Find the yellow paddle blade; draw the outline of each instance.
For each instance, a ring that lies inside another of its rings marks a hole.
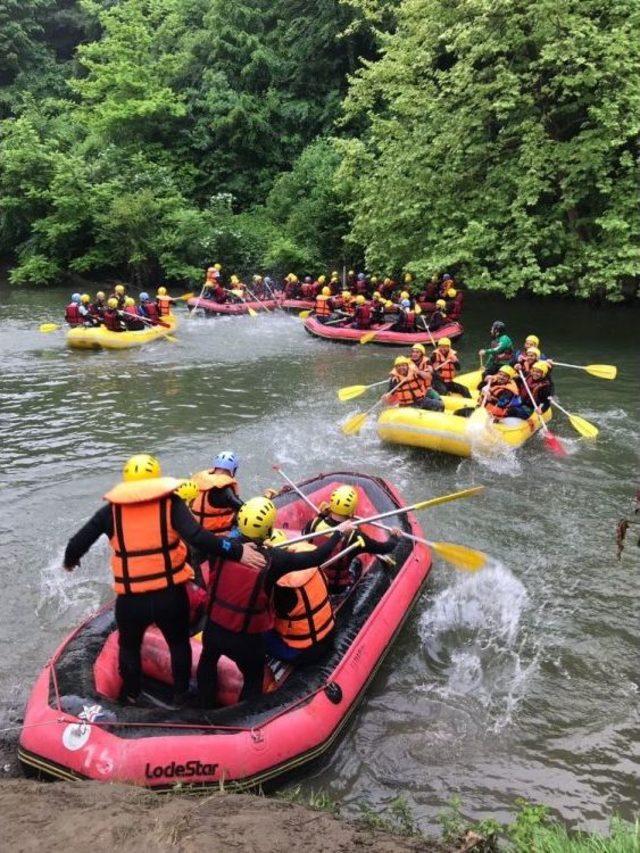
[[[243,298],[244,295],[242,290],[238,289],[231,289],[230,292],[234,295],[239,298]]]
[[[338,390],[338,397],[340,401],[345,402],[356,398],[360,396],[368,390],[369,386],[365,385],[356,385],[344,387]]]
[[[304,320],[308,318],[311,315],[312,311],[310,310],[303,310],[298,315],[300,319]]]
[[[176,300],[185,301],[186,301],[194,297],[196,295],[192,292],[190,292],[177,297],[176,296]]]
[[[614,380],[617,375],[617,367],[612,365],[598,364],[592,364],[585,367],[586,372],[598,378],[610,380]]]
[[[178,339],[175,337],[171,335],[167,335],[165,336],[164,336],[166,340],[171,342],[174,343],[178,343]]]
[[[569,414],[568,416],[571,424],[578,433],[584,437],[590,439],[594,439],[598,436],[599,431],[594,425],[579,416]]]
[[[248,313],[250,317],[256,317],[258,316],[258,312],[256,312],[253,308],[249,307],[248,309]]]
[[[341,427],[342,433],[349,436],[358,434],[367,420],[369,413],[365,412],[356,415],[346,421]]]
[[[39,326],[39,331],[43,333],[48,333],[59,329],[60,328],[58,324],[50,323],[44,323]]]
[[[376,331],[372,332],[368,332],[364,334],[360,337],[359,344],[365,344],[371,341],[376,337],[377,333]]]
[[[457,568],[467,571],[474,572],[484,567],[487,561],[487,555],[480,551],[456,544],[445,542],[429,542],[430,546],[436,554]]]
[[[418,504],[413,508],[416,510],[420,510],[455,500],[474,496],[484,491],[485,487],[483,486],[470,487],[471,488],[435,498],[429,499]]]
[[[469,417],[469,422],[473,424],[477,427],[482,427],[488,425],[491,419],[488,410],[483,406],[479,406]]]

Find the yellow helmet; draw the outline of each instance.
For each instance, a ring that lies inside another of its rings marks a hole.
[[[334,280],[340,279],[339,278],[339,273],[336,271],[332,271],[331,275],[331,279]]]
[[[192,480],[186,480],[175,490],[175,494],[184,500],[187,504],[191,504],[198,496],[200,494],[200,490],[197,484]]]
[[[114,293],[121,295],[125,293],[125,289],[124,285],[120,284],[117,284],[114,289]]]
[[[372,276],[370,279],[370,283],[373,285],[377,284],[379,279],[378,278],[377,276]]]
[[[440,308],[444,308],[446,307],[446,303],[445,300],[441,299],[438,299],[436,302],[436,307]]]
[[[351,295],[350,291],[346,290],[342,291],[342,298],[345,299],[351,299]]]
[[[123,478],[124,482],[131,482],[161,477],[162,473],[160,464],[156,458],[148,454],[138,454],[131,457],[125,464],[123,468]]]
[[[244,536],[250,539],[263,540],[270,536],[276,520],[276,508],[272,501],[260,495],[251,499],[244,504],[240,509],[237,516],[237,524],[240,531]]]
[[[263,281],[263,277],[262,276],[258,274],[254,274],[253,277],[253,281],[257,283],[259,283]]]
[[[324,296],[331,296],[331,289],[328,287],[326,286],[322,288],[321,294]]]
[[[404,290],[400,293],[400,299],[402,300],[409,299],[410,297],[410,295],[408,291]]]
[[[271,534],[264,544],[273,547],[286,543],[288,539],[284,530],[280,528],[273,528]]]
[[[358,502],[358,492],[353,486],[343,485],[334,490],[330,496],[329,505],[330,512],[334,513],[337,515],[349,518],[353,516],[356,510]]]
[[[538,336],[534,334],[529,334],[525,339],[525,347],[530,345],[532,346],[539,347],[540,343],[540,340]]]
[[[414,302],[414,313],[418,316],[422,313],[422,309],[418,302]]]
[[[125,299],[125,306],[126,306],[130,307],[135,305],[135,301],[132,297],[128,296]]]
[[[167,291],[166,287],[162,286],[159,286],[157,290],[157,296],[163,296],[167,295]]]
[[[413,277],[411,273],[405,273],[404,278],[404,282],[407,284],[412,282],[413,281]]]
[[[317,280],[320,285],[324,285],[326,281],[326,276],[324,275],[320,275]]]
[[[357,305],[361,305],[365,304],[366,300],[364,296],[365,295],[358,295],[355,300]]]
[[[296,275],[292,274],[291,277],[290,281],[293,283],[298,283],[299,279]]]
[[[240,281],[237,275],[231,275],[230,282],[235,285],[240,283]]]
[[[118,307],[118,299],[114,297],[110,297],[107,303],[107,304],[109,308],[114,309]]]
[[[372,298],[375,300],[381,299],[381,294],[379,291],[375,291],[373,294]]]
[[[86,304],[90,303],[91,299],[89,294],[85,293],[81,295],[81,303]]]
[[[387,285],[391,284],[391,280],[389,277],[385,277],[383,282],[386,286]]]
[[[510,365],[503,365],[498,371],[505,374],[511,378],[515,378],[517,374],[514,368]]]
[[[384,306],[386,308],[392,308],[394,307],[394,303],[390,300],[386,300]]]
[[[215,263],[213,268],[219,272],[220,272],[222,268],[222,265],[219,263]]]
[[[98,291],[96,294],[96,299],[102,299],[104,300],[106,295],[104,291]]]
[[[285,280],[290,282],[294,280],[295,278],[294,274],[292,273],[288,273],[285,278]]]
[[[441,346],[451,346],[451,340],[447,337],[443,337],[438,341],[438,345]]]
[[[454,288],[449,288],[446,295],[451,298],[454,298],[457,294],[457,290]]]
[[[549,364],[544,361],[536,361],[531,368],[532,370],[536,370],[540,372],[545,376],[549,373]]]
[[[355,271],[353,270],[349,270],[348,272],[348,276],[351,277],[355,276]]]
[[[526,355],[529,356],[534,356],[537,360],[541,354],[540,350],[536,347],[535,346],[531,346],[526,348]]]
[[[397,356],[394,361],[394,367],[395,367],[403,365],[407,365],[411,362],[410,361],[406,356]]]
[[[420,352],[422,355],[426,355],[426,351],[425,346],[419,343],[415,343],[411,348],[412,350],[416,350]]]

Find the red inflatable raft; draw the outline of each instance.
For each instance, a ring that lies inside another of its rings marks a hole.
[[[80,625],[59,647],[36,681],[27,705],[18,756],[26,770],[41,775],[66,779],[88,778],[108,782],[126,782],[158,788],[182,784],[224,785],[240,788],[262,785],[322,755],[336,742],[417,599],[431,567],[429,548],[402,538],[393,554],[394,566],[371,555],[362,558],[362,576],[336,610],[335,643],[317,663],[300,668],[272,659],[265,670],[265,693],[256,703],[237,703],[242,678],[232,661],[222,657],[218,666],[218,709],[171,709],[169,650],[154,627],[145,634],[143,657],[145,707],[123,707],[114,701],[120,687],[113,603]],[[398,493],[383,480],[365,475],[341,472],[317,476],[299,486],[317,505],[341,482],[356,486],[360,495],[359,510],[364,516],[403,505]],[[274,499],[278,509],[278,524],[294,537],[313,513],[289,487]],[[420,536],[421,529],[412,513],[389,518],[388,522]],[[195,670],[200,652],[199,634],[192,637]],[[373,538],[387,536],[377,528],[366,529]]]
[[[315,315],[311,315],[304,322],[305,329],[312,335],[326,339],[346,343],[357,343],[365,332],[374,331],[382,327],[374,324],[369,330],[360,330],[350,327],[344,327],[319,323]],[[428,344],[432,341],[428,332],[405,333],[391,331],[382,326],[384,330],[379,332],[371,343],[395,346],[410,346],[416,343]],[[453,339],[459,337],[463,334],[463,327],[458,321],[447,324],[431,334],[434,340],[446,337]]]
[[[195,308],[202,309],[206,314],[221,315],[229,315],[233,316],[247,314],[250,308],[256,311],[274,311],[278,306],[277,300],[249,301],[236,303],[232,302],[220,303],[208,299],[193,297],[187,301],[187,306],[190,312]]]

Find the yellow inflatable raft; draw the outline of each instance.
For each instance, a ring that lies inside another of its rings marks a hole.
[[[527,420],[509,417],[494,423],[488,416],[465,418],[455,414],[456,410],[476,403],[477,397],[476,387],[480,379],[480,371],[458,376],[455,380],[472,390],[473,399],[469,400],[457,395],[444,396],[445,412],[434,412],[411,407],[391,408],[382,411],[377,422],[377,430],[381,439],[391,443],[408,445],[460,456],[470,456],[474,450],[481,453],[483,449],[500,445],[518,448],[540,429],[540,420],[535,414]],[[551,409],[543,414],[545,422],[551,419]]]
[[[126,349],[142,345],[171,334],[177,328],[177,318],[171,314],[162,318],[166,326],[151,326],[139,331],[133,331],[115,332],[108,330],[102,326],[96,327],[77,327],[70,329],[67,333],[67,346],[78,349]]]

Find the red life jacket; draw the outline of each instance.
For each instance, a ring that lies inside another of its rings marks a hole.
[[[543,377],[539,380],[535,380],[531,378],[527,378],[527,383],[534,399],[538,405],[545,401],[540,399],[541,393],[549,389],[551,384],[547,377]],[[527,396],[523,398],[525,402],[531,402],[527,394],[525,389],[523,394]]]
[[[407,311],[406,312],[403,308],[400,317],[401,329],[408,332],[415,330],[415,312],[411,310]]]
[[[270,561],[267,554],[267,565],[260,570],[249,567],[242,563],[222,558],[216,561],[211,569],[209,615],[210,620],[221,627],[233,632],[251,634],[262,633],[273,627],[274,617],[269,598],[264,589],[265,580]]]
[[[366,280],[358,280],[356,283],[356,295],[367,295],[368,289],[368,285]]]
[[[455,297],[447,302],[447,315],[451,321],[459,319],[462,313],[463,303],[463,294],[459,291]]]
[[[149,320],[153,323],[157,324],[159,317],[159,312],[157,304],[154,302],[148,301],[141,305],[141,315],[145,316]]]
[[[372,321],[372,308],[368,303],[363,305],[357,305],[354,312],[355,320],[359,328],[364,329],[370,328]]]
[[[456,352],[451,347],[446,355],[437,347],[433,352],[431,358],[434,366],[445,365],[436,371],[437,374],[443,382],[448,383],[453,381],[456,375],[456,370],[453,363],[457,357]]]
[[[105,328],[116,333],[122,331],[121,322],[117,309],[108,309],[104,312],[103,319]]]
[[[65,320],[71,326],[83,324],[84,318],[80,312],[78,304],[71,302],[65,309]]]

